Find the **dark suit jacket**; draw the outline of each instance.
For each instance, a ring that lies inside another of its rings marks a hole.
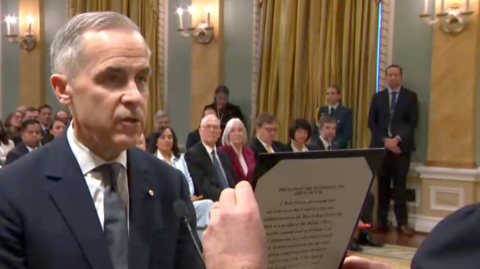
[[[85,179],[67,141],[65,133],[47,145],[29,154],[13,164],[0,169],[0,243],[0,268],[33,269],[113,269],[108,249],[105,242],[101,224]],[[189,197],[188,186],[181,172],[137,148],[127,150],[127,170],[129,182],[130,207],[129,220],[129,268],[142,269],[182,268],[186,269],[202,267],[187,229],[175,216],[172,205],[177,199],[182,199],[187,203],[191,218],[191,227],[196,227],[195,211]]]
[[[6,157],[6,161],[5,165],[11,164],[13,162],[17,160],[23,156],[28,154],[29,152],[28,148],[26,146],[23,142],[19,142],[12,150],[11,149],[8,153]]]
[[[323,143],[319,137],[318,140],[317,140],[310,145],[310,146],[315,148],[315,150],[319,150],[322,151],[326,150],[326,149]],[[332,150],[340,149],[338,147],[338,146],[332,143]]]
[[[242,149],[242,154],[248,168],[248,172],[246,176],[235,151],[232,146],[223,146],[219,148],[226,152],[229,156],[232,163],[232,171],[235,177],[236,183],[245,180],[251,182],[256,163],[255,158],[255,152],[249,147],[245,145]]]
[[[187,137],[186,146],[186,150],[187,150],[199,143],[201,140],[199,133],[199,129],[196,129],[196,130],[189,133]],[[216,142],[217,147],[220,147],[221,145],[221,138]]]
[[[416,93],[407,89],[402,87],[397,98],[395,110],[390,129],[393,137],[399,136],[401,140],[399,146],[402,152],[410,153],[416,150],[414,135],[414,131],[417,125],[418,119],[418,102]],[[388,138],[389,137],[388,128],[389,130],[390,108],[390,98],[388,89],[384,89],[373,96],[370,106],[368,125],[372,133],[370,147],[375,148],[380,148],[384,147],[383,139]]]
[[[342,105],[338,105],[333,114],[337,121],[337,125],[336,134],[335,138],[333,142],[337,148],[342,149],[347,149],[348,145],[352,138],[353,132],[353,118],[351,109],[343,106]],[[317,118],[313,125],[312,136],[312,142],[316,142],[319,138],[318,124],[317,122],[322,116],[329,115],[329,110],[328,106],[323,106],[318,109],[318,113]]]
[[[209,199],[214,201],[218,201],[222,190],[217,173],[210,156],[203,144],[204,143],[198,143],[185,153],[185,159],[187,163],[189,172],[194,184],[197,195],[202,195],[204,199]],[[232,174],[231,161],[227,153],[221,150],[217,150],[217,154],[219,158],[226,176],[229,186],[234,188],[235,184],[235,180]]]
[[[47,134],[42,138],[41,143],[43,145],[45,145],[51,142],[52,140],[53,142],[54,136],[51,134],[49,133]]]
[[[258,155],[259,154],[264,153],[268,153],[264,146],[263,145],[258,138],[255,138],[251,140],[250,146],[253,150],[255,153],[256,158]],[[283,152],[287,151],[287,150],[284,144],[280,142],[276,141],[274,141],[271,146],[275,153],[276,152]]]
[[[478,255],[480,248],[480,236],[478,229],[480,222],[480,204],[476,204],[465,207],[450,215],[440,222],[433,230],[430,235],[417,250],[411,265],[411,269],[440,269],[463,268],[478,268],[480,263],[480,255]]]
[[[240,108],[237,106],[230,103],[227,103],[223,109],[219,116],[219,118],[221,121],[221,126],[222,130],[223,130],[230,119],[234,118],[238,118],[245,124],[244,120],[243,115]],[[217,110],[217,106],[213,103],[204,107],[204,110],[208,108],[212,109]]]

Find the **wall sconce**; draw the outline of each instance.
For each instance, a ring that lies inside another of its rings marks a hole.
[[[34,33],[32,30],[32,25],[34,22],[33,16],[27,16],[26,21],[28,25],[28,30],[20,37],[18,31],[16,31],[17,19],[15,16],[9,15],[5,17],[6,28],[6,37],[9,42],[14,43],[19,43],[20,47],[28,51],[34,50],[36,43],[36,38]]]
[[[207,20],[200,20],[194,28],[192,21],[193,13],[196,12],[196,8],[192,5],[187,8],[189,14],[190,20],[190,27],[184,28],[183,21],[183,16],[184,10],[180,7],[176,10],[179,17],[179,27],[177,30],[182,37],[190,38],[194,38],[201,44],[205,45],[211,42],[213,38],[214,33],[213,28],[211,24],[210,16],[212,11],[212,6],[205,6],[205,11],[207,15]]]
[[[429,7],[429,0],[425,0],[425,12],[419,16],[429,25],[435,25],[436,23],[440,24],[442,30],[447,34],[455,34],[459,33],[463,30],[465,26],[470,20],[471,15],[473,15],[473,11],[469,11],[469,0],[466,0],[466,9],[462,9],[458,3],[454,3],[445,9],[445,0],[441,0],[441,12],[436,14],[436,19],[431,20],[431,15],[428,11]],[[434,1],[435,6],[435,0]]]

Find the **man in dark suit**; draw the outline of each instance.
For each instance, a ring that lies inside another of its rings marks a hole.
[[[333,143],[334,139],[335,141],[337,121],[335,117],[331,116],[325,116],[320,119],[319,124],[319,133],[320,133],[318,141],[315,145],[320,150],[334,150],[338,148]],[[370,235],[370,231],[365,229],[360,231],[359,235],[357,240],[352,240],[350,246],[350,250],[355,251],[361,251],[364,249],[359,245],[366,245],[374,247],[383,247],[385,244],[378,242]],[[370,191],[366,197],[361,215],[360,220],[365,223],[372,224],[373,222],[374,196]]]
[[[197,144],[188,150],[185,155],[185,159],[187,163],[189,171],[193,181],[198,195],[202,195],[205,199],[209,199],[217,202],[223,189],[236,186],[231,166],[231,160],[226,152],[217,149],[216,142],[219,139],[221,132],[220,122],[216,115],[208,115],[202,119],[199,131],[200,131],[201,142]]]
[[[315,115],[316,119],[313,125],[313,137],[312,142],[318,142],[319,135],[318,130],[318,124],[320,120],[323,116],[333,116],[337,121],[337,125],[336,136],[332,144],[335,147],[339,149],[346,149],[351,141],[353,132],[353,127],[352,110],[348,108],[341,105],[341,92],[339,87],[332,85],[327,90],[326,94],[326,98],[328,105],[318,108]]]
[[[61,28],[53,40],[51,51],[52,72],[51,83],[58,101],[72,111],[74,118],[67,131],[48,144],[0,170],[0,268],[33,269],[120,269],[203,268],[187,228],[175,217],[172,204],[179,199],[184,200],[191,217],[191,225],[195,231],[195,216],[193,206],[190,200],[186,180],[180,172],[150,155],[134,148],[144,129],[148,99],[148,82],[150,74],[150,55],[146,44],[137,26],[125,16],[112,12],[95,12],[76,15]]]
[[[379,197],[378,210],[378,219],[379,229],[383,231],[389,230],[387,220],[389,209],[391,188],[390,187],[393,179],[393,187],[394,209],[399,232],[409,235],[413,235],[413,231],[407,227],[408,217],[406,195],[406,181],[410,163],[411,154],[415,150],[414,131],[417,125],[418,117],[418,107],[417,94],[401,86],[402,78],[402,68],[397,65],[390,65],[386,71],[386,80],[388,88],[377,93],[373,96],[370,107],[369,118],[368,124],[371,131],[371,142],[370,147],[375,148],[386,148],[387,150],[381,170],[378,177],[378,193]]]
[[[37,120],[29,119],[22,123],[21,129],[20,131],[22,142],[18,143],[11,151],[9,151],[6,157],[6,161],[5,165],[8,165],[34,150],[36,150],[40,143],[41,139],[41,129],[40,124]]]
[[[51,125],[52,121],[52,108],[47,104],[46,104],[39,107],[38,110],[39,115],[38,116],[38,121],[40,122],[42,133],[42,138],[49,134],[49,129]]]
[[[254,151],[256,156],[262,153],[271,153],[278,152],[287,151],[285,145],[280,142],[274,140],[277,130],[277,122],[274,116],[264,113],[258,116],[255,123],[255,129],[256,137],[251,141],[250,146]]]

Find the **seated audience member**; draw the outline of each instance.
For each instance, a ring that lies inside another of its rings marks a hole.
[[[255,168],[255,154],[251,148],[245,144],[248,142],[246,128],[241,120],[237,118],[232,118],[227,124],[224,130],[222,138],[222,146],[218,149],[225,151],[229,155],[232,162],[232,171],[236,179],[236,183],[245,180],[251,182],[253,173]]]
[[[10,150],[12,150],[15,146],[14,142],[8,138],[8,135],[6,130],[3,126],[3,123],[0,119],[0,158],[2,159],[6,158],[6,156]],[[2,163],[4,163],[4,160],[2,160]]]
[[[6,165],[10,164],[25,155],[32,151],[37,149],[40,144],[41,138],[41,130],[40,123],[36,120],[30,119],[22,122],[21,133],[21,137],[22,141],[17,145],[7,154],[6,161]]]
[[[200,140],[199,128],[194,131],[190,132],[187,137],[186,146],[186,150],[190,149],[192,147],[201,141]],[[216,115],[216,110],[212,108],[210,108],[206,107],[204,111],[202,117],[203,118],[207,116],[208,115]],[[217,146],[221,146],[221,140],[219,139],[216,144]]]
[[[338,86],[331,85],[327,90],[326,94],[326,98],[328,105],[318,108],[315,115],[316,119],[314,123],[313,133],[313,137],[312,142],[318,142],[319,135],[318,130],[318,124],[320,119],[325,116],[330,116],[334,117],[337,121],[337,135],[333,143],[334,147],[338,149],[346,149],[348,145],[352,138],[353,132],[353,124],[352,109],[342,106],[341,101],[341,92]]]
[[[286,151],[285,146],[280,142],[274,140],[277,130],[277,122],[273,115],[267,114],[261,114],[256,118],[255,126],[256,138],[252,139],[250,146],[255,152],[256,156],[261,153],[270,153]]]
[[[319,150],[326,150],[328,151],[338,149],[336,145],[334,144],[333,143],[336,133],[337,121],[334,117],[330,116],[325,116],[320,119],[318,128],[319,130],[319,137],[314,144]]]
[[[46,104],[40,107],[39,107],[38,111],[39,115],[38,116],[38,120],[40,123],[42,131],[42,137],[45,137],[49,132],[51,126],[52,108],[48,105]]]
[[[63,120],[66,125],[70,124],[71,118],[68,112],[63,110],[61,110],[56,113],[55,118]]]
[[[9,114],[6,118],[5,124],[7,135],[7,137],[13,141],[15,145],[21,142],[20,131],[22,124],[23,120],[23,116],[22,112],[18,110],[14,112]]]
[[[144,134],[142,134],[136,146],[138,148],[144,151],[146,151],[146,142]]]
[[[201,141],[187,151],[185,155],[185,159],[188,165],[188,169],[192,178],[198,195],[202,195],[205,199],[209,199],[214,201],[218,201],[221,191],[227,188],[235,186],[235,181],[232,174],[231,161],[227,153],[217,149],[216,144],[221,134],[220,123],[219,119],[214,115],[208,115],[202,119],[199,129]]]
[[[24,121],[31,119],[36,120],[38,120],[39,114],[38,110],[36,108],[32,107],[27,107],[27,109],[24,115],[23,120]]]
[[[205,106],[204,111],[208,108],[214,109],[218,118],[220,119],[222,131],[230,119],[235,118],[239,118],[244,123],[243,113],[242,115],[241,109],[237,106],[230,103],[228,99],[229,97],[229,88],[223,85],[219,85],[216,89],[213,103]]]
[[[159,130],[163,128],[170,128],[171,126],[171,121],[170,117],[167,113],[162,110],[160,110],[156,112],[154,119],[154,129],[153,133],[146,136],[146,139],[147,147],[149,147],[149,144],[152,143],[155,145],[155,141],[151,139],[155,134]]]
[[[292,124],[289,129],[289,134],[290,142],[286,146],[286,151],[299,152],[304,152],[317,149],[317,147],[313,145],[306,145],[311,136],[312,128],[310,124],[307,120],[303,119],[297,119]]]
[[[24,105],[21,105],[17,107],[16,110],[17,111],[21,112],[23,114],[21,115],[25,115],[28,108],[28,107]]]
[[[213,201],[209,200],[200,200],[203,198],[195,195],[195,188],[183,155],[181,155],[178,146],[177,138],[174,132],[171,128],[167,127],[165,128],[161,128],[151,136],[154,140],[149,145],[147,151],[168,164],[182,172],[188,184],[190,192],[190,198],[192,201],[195,208],[197,220],[197,228],[203,229],[208,225],[209,217],[209,212]],[[203,234],[199,230],[199,238]]]
[[[65,123],[62,119],[56,118],[55,118],[53,122],[50,126],[48,133],[43,137],[42,141],[42,145],[44,145],[50,142],[56,137],[63,133],[63,132],[65,128]]]

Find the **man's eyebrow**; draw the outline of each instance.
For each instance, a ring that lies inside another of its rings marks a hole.
[[[151,73],[152,72],[150,67],[144,67],[137,73],[145,75],[150,75]]]

